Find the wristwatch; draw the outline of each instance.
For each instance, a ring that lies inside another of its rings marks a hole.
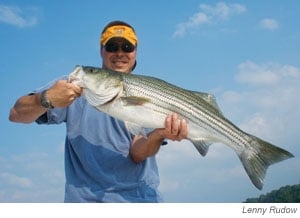
[[[46,98],[46,92],[49,90],[45,89],[47,90],[43,90],[41,93],[41,99],[40,97],[41,104],[44,108],[48,109],[52,109],[54,108],[50,101]]]

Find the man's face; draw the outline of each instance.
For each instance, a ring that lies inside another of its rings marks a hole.
[[[136,60],[136,48],[126,40],[121,38],[111,38],[101,50],[101,54],[103,62],[103,68],[112,70],[126,73],[130,73],[131,72]]]

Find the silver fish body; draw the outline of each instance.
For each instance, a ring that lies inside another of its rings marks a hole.
[[[262,189],[265,175],[268,166],[274,163],[293,157],[291,153],[243,131],[227,119],[223,115],[218,106],[213,95],[205,93],[192,91],[184,89],[159,79],[152,77],[140,75],[133,75],[91,67],[77,66],[74,71],[70,74],[69,79],[83,88],[83,94],[89,103],[100,111],[104,112],[114,117],[124,121],[129,130],[134,134],[144,134],[143,128],[163,128],[166,116],[174,112],[178,114],[181,119],[187,119],[188,133],[187,139],[191,141],[203,157],[208,151],[209,146],[213,143],[219,142],[230,146],[238,155],[246,171],[252,182],[258,189]]]

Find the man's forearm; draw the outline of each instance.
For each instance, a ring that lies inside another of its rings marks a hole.
[[[161,145],[165,139],[169,139],[173,141],[179,141],[187,137],[187,123],[185,119],[179,120],[178,114],[174,113],[171,115],[167,115],[165,122],[165,128],[160,128],[153,131],[148,135],[147,139],[140,136],[136,136],[132,144],[130,151],[131,156],[133,160],[137,163],[141,162],[148,157],[153,155],[157,153]]]
[[[9,116],[9,120],[13,122],[27,123],[31,123],[33,122],[40,116],[46,112],[46,109],[41,105],[40,100],[40,93],[32,95],[24,96],[18,99],[14,106],[11,108]]]
[[[130,149],[130,153],[131,157],[134,162],[139,163],[146,159],[148,157],[156,154],[158,151],[164,139],[160,135],[156,129],[149,134],[147,138],[145,138],[141,136],[136,136],[134,140]]]

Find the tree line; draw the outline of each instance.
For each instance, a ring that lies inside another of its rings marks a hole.
[[[248,198],[242,203],[300,203],[300,184],[296,184],[298,185],[289,185],[282,187],[277,190],[274,190],[266,194],[263,194],[261,195],[257,198]]]

